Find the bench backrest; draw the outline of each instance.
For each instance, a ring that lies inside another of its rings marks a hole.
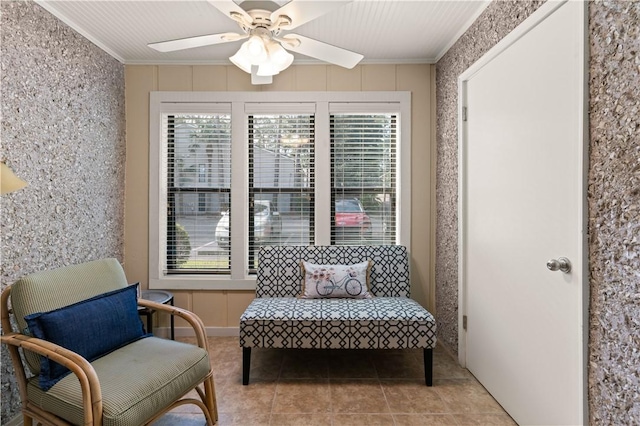
[[[259,259],[257,273],[256,297],[297,297],[301,291],[302,274],[299,261],[304,260],[318,264],[353,264],[372,259],[373,263],[371,274],[371,293],[379,297],[410,297],[410,285],[408,253],[404,246],[269,246],[262,249],[259,253]]]

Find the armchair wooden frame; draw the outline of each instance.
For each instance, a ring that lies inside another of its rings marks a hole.
[[[71,351],[50,342],[22,334],[14,332],[10,319],[12,312],[9,305],[11,285],[2,291],[0,302],[2,310],[0,314],[3,333],[0,340],[3,344],[7,344],[18,384],[22,404],[23,426],[32,426],[34,420],[45,425],[71,425],[68,422],[32,404],[27,398],[27,378],[26,371],[19,352],[20,348],[45,356],[69,369],[79,380],[82,393],[85,426],[101,426],[103,421],[102,395],[99,380],[93,367],[85,358]],[[147,425],[152,423],[169,411],[181,405],[194,404],[202,410],[209,426],[215,425],[218,419],[212,369],[202,382],[195,387],[200,399],[182,397],[168,406],[148,421]],[[204,325],[199,317],[184,309],[140,299],[138,305],[180,317],[189,323],[194,329],[197,345],[207,350],[207,339]],[[204,391],[200,386],[204,384]]]

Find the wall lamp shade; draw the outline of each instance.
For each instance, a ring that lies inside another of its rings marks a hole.
[[[0,163],[1,172],[0,175],[0,194],[4,194],[19,190],[27,185],[27,183],[16,176],[10,168],[4,163]]]
[[[293,55],[286,51],[278,42],[254,35],[248,41],[244,42],[236,54],[230,57],[230,61],[244,71],[248,73],[252,73],[252,66],[258,66],[257,76],[272,76],[277,74],[291,65],[294,59]]]

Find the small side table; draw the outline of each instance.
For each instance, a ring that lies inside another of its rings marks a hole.
[[[174,297],[171,292],[162,290],[142,290],[140,298],[154,302],[174,306]],[[153,314],[155,313],[155,309],[139,306],[138,309],[138,314],[146,316],[147,322],[147,332],[152,334],[153,324]],[[170,328],[171,338],[173,341],[175,337],[174,332],[174,319],[173,315],[170,315]]]

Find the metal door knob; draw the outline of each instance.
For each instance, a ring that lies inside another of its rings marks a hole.
[[[571,270],[571,265],[570,260],[564,257],[561,257],[557,259],[552,259],[548,261],[546,265],[548,269],[552,271],[556,271],[560,270],[564,273],[569,273]]]

